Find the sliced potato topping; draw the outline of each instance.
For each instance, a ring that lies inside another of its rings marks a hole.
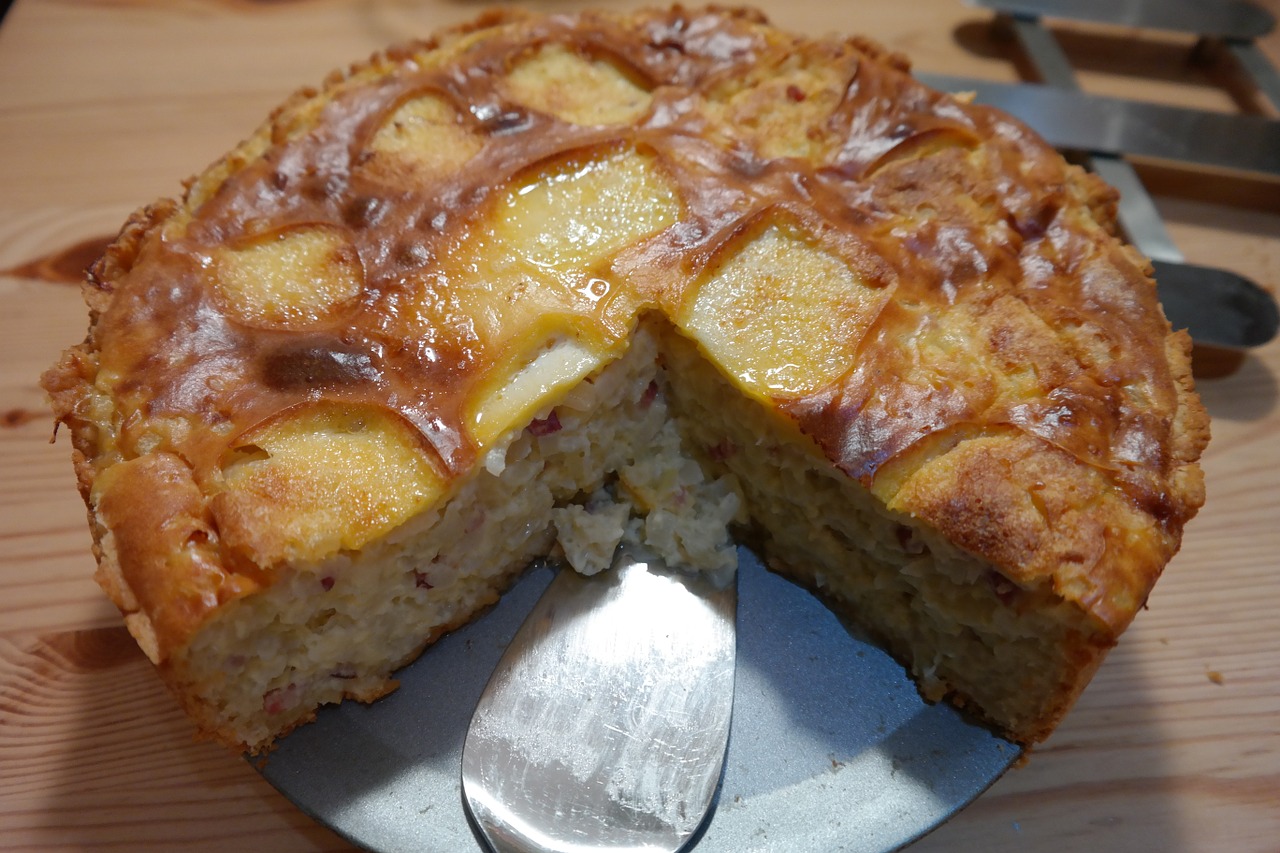
[[[847,72],[838,65],[813,61],[813,57],[795,52],[776,65],[758,65],[743,75],[727,76],[716,83],[708,93],[708,111],[718,119],[710,132],[731,145],[736,140],[745,140],[764,158],[796,157],[817,163],[825,160],[834,141],[823,120],[837,109],[847,87]]]
[[[886,296],[885,288],[873,286],[861,279],[844,260],[813,244],[809,239],[788,227],[774,223],[736,247],[699,287],[677,318],[679,326],[697,340],[750,393],[762,398],[798,395],[821,388],[842,376],[852,365],[857,346]]]
[[[636,308],[633,298],[623,304],[609,271],[611,259],[620,251],[672,225],[681,213],[676,194],[649,158],[629,150],[615,150],[601,157],[573,159],[539,172],[501,197],[484,229],[459,252],[466,313],[484,325],[477,333],[494,348],[494,368],[473,400],[471,423],[474,437],[482,446],[533,415],[553,392],[582,377],[620,350]]]
[[[469,130],[460,120],[458,112],[444,100],[434,95],[425,95],[405,102],[387,120],[371,140],[369,147],[372,157],[362,168],[379,175],[385,180],[421,181],[434,177],[453,173],[479,152],[483,144],[481,138]]]
[[[487,447],[514,426],[527,423],[549,398],[557,398],[608,361],[606,353],[567,336],[556,335],[531,352],[518,354],[487,380],[474,396],[475,402],[469,420],[473,438],[482,448]]]
[[[512,189],[495,209],[489,238],[491,251],[476,253],[484,265],[477,269],[486,278],[509,285],[528,279],[549,280],[572,292],[571,300],[578,305],[594,305],[608,294],[609,287],[595,283],[605,277],[604,265],[617,251],[675,224],[682,210],[674,189],[649,157],[632,150],[615,150],[603,156],[574,158],[535,174],[531,179]],[[557,300],[568,295],[557,289]]]
[[[361,292],[364,284],[363,270],[357,252],[337,229],[317,226],[307,226],[283,230],[232,247],[220,248],[215,256],[214,286],[231,314],[249,325],[304,328],[325,322]]]
[[[511,97],[528,107],[578,125],[607,125],[630,124],[647,112],[651,99],[650,94],[612,63],[601,59],[589,59],[561,45],[548,45],[527,57],[513,68],[506,79],[504,88]]]
[[[225,489],[214,506],[224,535],[234,542],[237,530],[245,537],[273,537],[273,542],[250,540],[257,553],[280,559],[315,560],[343,549],[354,549],[383,534],[440,498],[444,483],[411,427],[391,412],[372,407],[326,402],[296,408],[246,434],[223,460],[222,471]]]

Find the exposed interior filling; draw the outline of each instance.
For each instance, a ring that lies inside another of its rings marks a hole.
[[[350,697],[368,701],[394,688],[390,675],[443,633],[460,626],[491,604],[533,560],[550,555],[589,575],[608,566],[620,542],[637,544],[672,565],[730,578],[738,560],[727,526],[739,513],[740,497],[730,478],[709,479],[685,452],[668,408],[655,335],[642,327],[625,355],[589,377],[521,430],[495,446],[450,500],[412,519],[375,544],[315,563],[291,566],[275,585],[222,609],[175,662],[175,670],[235,726],[244,743],[257,744],[312,717],[314,707]]]
[[[391,674],[436,638],[481,613],[531,562],[548,555],[587,575],[608,567],[620,542],[640,545],[673,565],[729,578],[738,564],[730,527],[760,549],[770,566],[808,587],[911,667],[924,696],[979,707],[992,722],[1015,727],[1066,708],[1045,708],[1043,700],[1071,682],[1074,664],[1059,653],[1090,634],[1089,624],[1047,586],[1024,588],[909,518],[889,510],[863,486],[831,465],[812,441],[733,386],[685,337],[665,324],[641,327],[625,355],[595,373],[521,430],[496,446],[452,499],[404,524],[372,547],[291,569],[287,577],[263,592],[224,608],[182,657],[179,666],[237,726],[246,743],[257,743],[310,718],[315,707],[348,697],[369,701],[393,689]]]
[[[932,701],[948,696],[959,705],[982,709],[987,720],[1015,729],[1048,713],[1066,713],[1069,700],[1047,708],[1046,697],[1063,696],[1057,691],[1073,683],[1080,662],[1064,658],[1061,651],[1097,633],[1079,610],[1063,602],[1048,583],[1023,589],[986,562],[957,548],[935,532],[904,514],[893,512],[857,480],[838,470],[808,437],[734,387],[688,340],[673,332],[664,339],[664,358],[670,367],[670,405],[688,447],[717,476],[730,476],[740,489],[751,524],[748,536],[771,567],[813,590],[857,629],[881,641],[893,655],[910,667],[924,696]]]

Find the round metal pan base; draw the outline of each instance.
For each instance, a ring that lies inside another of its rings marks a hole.
[[[823,850],[880,853],[902,847],[946,820],[986,789],[1019,757],[1021,749],[967,720],[950,706],[925,704],[902,668],[871,643],[855,636],[812,594],[765,570],[754,556],[743,548],[739,581],[737,673],[728,755],[715,812],[695,846],[698,852]],[[400,674],[400,690],[370,706],[352,702],[321,710],[316,721],[284,738],[260,768],[265,778],[308,814],[356,844],[375,851],[462,851],[483,849],[467,820],[460,788],[461,751],[472,711],[505,647],[554,575],[550,567],[532,568],[490,613],[441,640]]]

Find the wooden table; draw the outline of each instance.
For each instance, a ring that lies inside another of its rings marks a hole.
[[[89,540],[64,441],[50,445],[51,423],[36,377],[63,347],[84,335],[85,312],[72,277],[137,204],[180,191],[178,180],[197,171],[246,134],[291,90],[392,42],[473,16],[481,5],[458,0],[365,2],[213,0],[18,0],[0,29],[0,270],[0,361],[0,849],[234,849],[288,851],[347,849],[346,843],[296,810],[237,756],[191,739],[189,728],[93,582]],[[1010,773],[973,805],[913,850],[1280,851],[1280,502],[1273,482],[1280,471],[1280,344],[1239,358],[1199,358],[1200,390],[1214,419],[1214,440],[1204,459],[1210,499],[1143,613],[1065,723],[1024,768]],[[1013,79],[1008,46],[990,37],[987,14],[952,0],[787,1],[762,3],[775,20],[800,31],[864,31],[911,55],[921,70]],[[1280,284],[1280,185],[1144,168],[1177,242],[1194,262],[1227,267],[1271,285]],[[1221,68],[1186,64],[1187,41],[1076,31],[1064,40],[1089,89],[1209,108],[1275,111],[1232,85]],[[1263,48],[1280,59],[1280,36],[1271,35]],[[539,1],[539,9],[579,5]]]

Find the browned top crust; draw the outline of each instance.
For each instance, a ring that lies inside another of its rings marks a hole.
[[[43,378],[59,419],[70,427],[100,552],[100,578],[157,662],[181,645],[218,604],[268,584],[280,562],[322,556],[273,534],[292,499],[288,481],[239,489],[229,472],[265,427],[333,402],[391,420],[438,482],[431,499],[442,499],[485,450],[468,414],[514,346],[458,297],[478,274],[467,248],[483,238],[505,194],[554,169],[632,152],[672,191],[679,216],[575,274],[604,288],[557,310],[600,357],[615,353],[642,311],[659,311],[716,354],[690,316],[704,282],[728,268],[744,244],[773,227],[841,264],[857,283],[858,297],[825,306],[833,321],[818,343],[833,360],[813,386],[761,384],[737,364],[722,365],[736,382],[814,439],[831,460],[898,510],[921,518],[1022,585],[1046,580],[1116,634],[1143,602],[1203,498],[1197,459],[1207,439],[1207,420],[1192,390],[1185,334],[1172,334],[1159,308],[1147,262],[1113,236],[1113,193],[1008,116],[929,89],[910,78],[905,61],[862,39],[810,40],[779,32],[752,11],[675,9],[629,15],[487,16],[468,27],[385,53],[287,101],[255,135],[193,182],[181,202],[163,201],[135,215],[89,277],[90,333]],[[302,233],[321,236],[324,299],[298,307],[238,303],[232,254]],[[575,87],[544,67],[532,85],[517,76],[527,59],[551,54],[601,77],[618,100],[578,104]],[[399,510],[374,507],[362,524],[374,531]],[[378,141],[391,122],[408,148]],[[359,546],[344,533],[324,548]],[[415,143],[414,126],[435,134]]]

